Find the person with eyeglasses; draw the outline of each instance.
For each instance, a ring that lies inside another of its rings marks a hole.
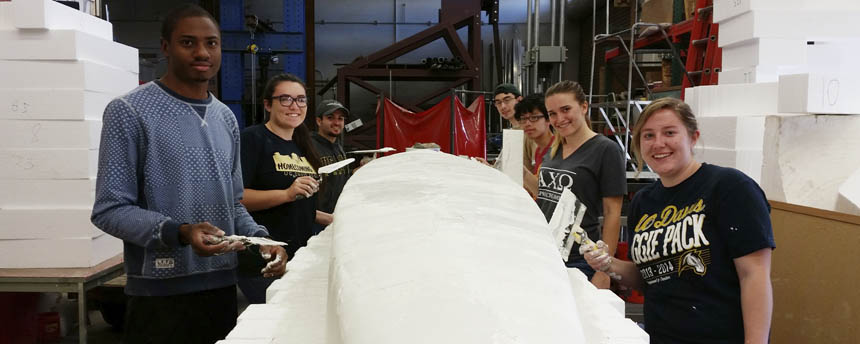
[[[494,105],[500,114],[505,120],[509,121],[511,125],[511,129],[522,129],[521,124],[515,116],[515,107],[523,98],[518,88],[512,84],[508,83],[504,83],[497,86],[494,90]],[[536,150],[538,145],[530,138],[524,134],[523,145],[523,164],[526,170],[532,171],[534,167],[533,163]]]
[[[315,178],[316,172],[322,164],[311,138],[309,129],[304,123],[309,102],[303,81],[293,74],[279,74],[270,79],[264,89],[262,102],[266,111],[266,123],[248,127],[241,132],[241,157],[245,196],[242,202],[256,221],[266,227],[274,240],[286,242],[287,259],[291,259],[297,250],[306,245],[313,232],[313,227],[318,217],[315,195],[320,186]],[[252,246],[248,253],[240,255],[238,272],[240,288],[250,303],[265,303],[265,290],[275,279],[259,274],[265,263],[254,251]]]
[[[531,162],[533,167],[529,171],[524,165],[524,185],[526,189],[533,197],[537,197],[537,174],[544,157],[549,150],[554,139],[554,135],[549,122],[549,119],[542,94],[533,94],[526,97],[515,106],[515,117],[517,121],[521,126],[526,136],[536,143],[537,148]]]
[[[240,133],[236,117],[229,108],[208,91],[209,81],[217,75],[221,60],[221,34],[216,20],[204,9],[194,4],[184,4],[173,9],[165,16],[161,30],[161,49],[167,61],[167,72],[160,79],[146,83],[111,101],[104,110],[95,196],[91,220],[95,226],[107,233],[123,240],[127,302],[122,343],[213,343],[224,338],[235,325],[238,313],[236,293],[236,251],[245,249],[242,243],[217,240],[223,235],[266,236],[268,230],[255,222],[241,202],[243,187],[240,159]],[[267,276],[279,276],[285,272],[285,248],[273,245],[259,247],[272,261],[256,271]]]

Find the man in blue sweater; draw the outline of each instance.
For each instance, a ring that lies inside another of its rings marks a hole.
[[[235,325],[237,314],[236,289],[236,251],[245,248],[239,243],[218,242],[217,237],[226,235],[267,236],[267,229],[255,223],[241,203],[243,189],[237,120],[231,110],[208,92],[208,82],[219,70],[221,57],[220,32],[217,23],[208,12],[196,5],[184,5],[174,9],[165,17],[161,34],[161,46],[168,63],[167,73],[160,79],[143,85],[112,101],[104,111],[96,192],[92,221],[100,229],[123,240],[128,300],[124,343],[212,343],[223,338]],[[260,252],[273,261],[261,272],[268,277],[284,274],[286,251],[280,246],[262,246]]]

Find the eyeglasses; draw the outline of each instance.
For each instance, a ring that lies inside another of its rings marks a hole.
[[[521,116],[519,120],[521,122],[527,121],[533,123],[545,118],[543,115],[535,115],[531,116]]]
[[[299,108],[307,107],[308,103],[307,97],[303,96],[299,96],[295,98],[289,95],[282,95],[278,96],[274,96],[269,99],[273,100],[277,99],[282,107],[289,107],[295,102]]]
[[[511,103],[515,98],[511,96],[507,96],[500,100],[494,100],[493,104],[497,107],[501,106],[504,103],[506,105]]]

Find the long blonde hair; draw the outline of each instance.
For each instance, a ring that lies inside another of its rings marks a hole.
[[[580,105],[584,104],[588,105],[585,94],[582,87],[578,82],[567,80],[563,80],[551,86],[547,91],[545,95],[545,99],[556,94],[572,94],[574,98]],[[560,137],[553,140],[550,152],[550,157],[555,157],[559,149],[565,142],[565,137]],[[584,114],[586,125],[591,130],[591,122],[587,110]],[[552,131],[555,135],[555,130]]]
[[[637,173],[641,172],[642,168],[644,164],[640,146],[641,130],[647,120],[656,112],[663,109],[668,109],[673,111],[678,117],[687,130],[689,135],[692,137],[698,129],[698,124],[690,106],[679,99],[666,97],[656,100],[647,105],[643,110],[635,124],[632,130],[633,134],[631,145],[631,149],[636,157],[637,165]]]

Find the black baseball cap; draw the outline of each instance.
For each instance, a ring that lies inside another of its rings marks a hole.
[[[504,93],[508,93],[512,94],[517,97],[521,96],[522,95],[518,88],[514,85],[510,83],[502,83],[504,84],[499,84],[494,90],[493,95],[494,97],[499,94]]]
[[[322,101],[317,107],[315,116],[322,117],[333,113],[338,110],[342,110],[345,116],[349,118],[349,111],[346,107],[336,100],[332,99],[328,99]]]

